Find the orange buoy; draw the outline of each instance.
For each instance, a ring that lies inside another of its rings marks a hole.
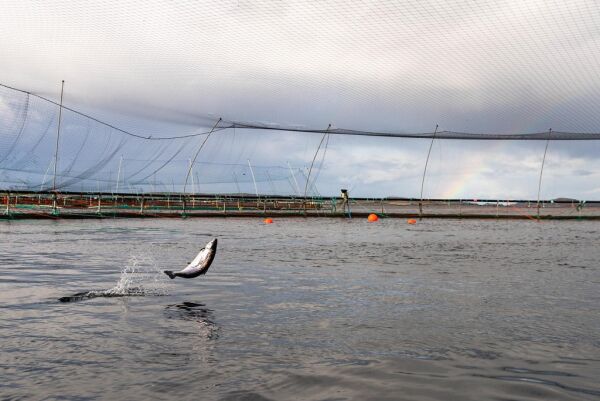
[[[407,223],[413,225],[417,223],[417,220],[415,219],[409,219],[408,218]]]
[[[374,222],[378,220],[379,219],[377,215],[372,213],[368,215],[368,221],[370,222]]]
[[[264,218],[264,223],[267,224],[271,224],[273,223],[273,219],[271,218],[266,218],[265,220]]]

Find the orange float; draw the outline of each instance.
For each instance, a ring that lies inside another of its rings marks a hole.
[[[415,219],[408,219],[407,222],[408,224],[413,225],[417,223],[417,220]]]
[[[271,224],[273,223],[273,219],[271,218],[266,218],[265,220],[264,218],[264,223],[267,224]]]
[[[372,213],[368,215],[368,221],[370,222],[374,222],[379,220],[377,219],[379,219],[377,215]]]

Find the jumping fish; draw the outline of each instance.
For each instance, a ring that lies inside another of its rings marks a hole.
[[[189,278],[194,278],[200,275],[206,274],[215,256],[217,247],[217,239],[215,238],[206,245],[198,254],[194,260],[187,265],[184,269],[179,272],[174,273],[174,272],[166,269],[163,273],[167,274],[172,280],[176,277]]]

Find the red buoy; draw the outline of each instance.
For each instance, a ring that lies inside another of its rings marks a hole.
[[[377,219],[379,219],[377,215],[372,213],[368,215],[368,221],[370,222],[374,222],[379,220]]]
[[[273,219],[271,218],[266,218],[265,220],[264,218],[264,223],[267,224],[271,224],[273,223]]]

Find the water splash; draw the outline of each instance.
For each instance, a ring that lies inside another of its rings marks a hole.
[[[167,288],[169,284],[165,281],[165,277],[160,268],[156,263],[153,257],[149,255],[133,255],[122,269],[119,280],[114,287],[106,290],[96,290],[80,292],[73,295],[59,298],[59,302],[71,302],[100,297],[118,297],[141,296],[161,296],[168,295]]]
[[[115,296],[122,295],[126,296],[145,295],[167,295],[167,283],[164,279],[164,275],[152,256],[148,255],[139,255],[141,256],[132,255],[129,260],[122,270],[120,278],[115,287],[103,292],[109,296]]]

